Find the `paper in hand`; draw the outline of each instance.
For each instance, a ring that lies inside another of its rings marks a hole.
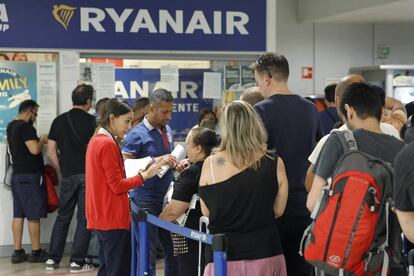
[[[186,151],[184,147],[182,145],[178,144],[174,149],[171,154],[172,156],[176,157],[177,161],[179,161],[183,160],[186,156]],[[163,167],[162,165],[160,172],[157,174],[159,178],[162,178],[165,174],[170,168],[168,165],[164,165]]]
[[[136,176],[140,170],[143,171],[145,171],[148,166],[152,161],[152,158],[148,156],[149,157],[147,157],[140,159],[126,159],[124,162],[124,164],[126,176],[128,178]]]

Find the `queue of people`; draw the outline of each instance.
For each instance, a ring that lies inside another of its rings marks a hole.
[[[133,108],[115,99],[103,99],[96,108],[96,117],[88,114],[93,98],[93,86],[79,85],[72,93],[73,109],[55,118],[48,136],[38,138],[33,123],[37,117],[38,104],[30,99],[19,106],[19,115],[8,126],[8,142],[13,161],[12,185],[14,213],[12,225],[15,247],[11,262],[45,262],[46,270],[55,270],[61,261],[71,219],[77,206],[77,226],[70,259],[70,273],[91,271],[95,268],[85,261],[92,230],[96,235],[100,246],[98,275],[131,275],[131,228],[138,234],[138,223],[131,223],[129,200],[152,215],[196,230],[201,216],[209,217],[209,231],[213,234],[225,234],[227,241],[227,275],[313,275],[322,272],[326,275],[346,272],[358,275],[374,272],[363,257],[351,268],[337,255],[326,256],[316,264],[307,252],[299,254],[303,238],[309,236],[309,225],[315,225],[327,207],[319,205],[332,199],[322,198],[326,190],[330,196],[347,190],[340,184],[335,191],[337,170],[348,151],[343,146],[342,133],[352,133],[357,150],[395,168],[393,182],[371,183],[372,189],[385,186],[393,192],[387,202],[393,207],[387,216],[398,220],[407,242],[414,241],[413,149],[412,143],[413,117],[408,118],[404,107],[399,101],[386,96],[381,88],[367,84],[363,77],[356,75],[345,76],[340,82],[325,89],[326,111],[319,114],[315,105],[291,91],[288,86],[289,64],[283,54],[265,53],[251,67],[258,85],[244,92],[239,100],[227,104],[217,112],[202,110],[196,126],[189,131],[185,145],[188,159],[179,162],[171,153],[174,147],[173,131],[170,126],[174,100],[170,91],[158,88],[147,98],[139,99]],[[164,275],[198,275],[198,242],[150,225],[150,275],[155,275],[157,247],[161,246],[164,258]],[[40,248],[40,219],[46,216],[46,189],[41,177],[43,166],[42,148],[46,144],[49,163],[61,174],[60,207],[53,229],[49,252]],[[126,179],[124,160],[151,157],[152,163],[144,170],[137,170],[135,176]],[[315,237],[334,243],[331,227],[318,224],[319,231],[306,241],[306,248],[315,244]],[[33,252],[28,257],[21,246],[24,217],[28,220]],[[215,275],[211,249],[207,245],[202,253],[204,275]],[[347,247],[347,255],[365,255],[372,244],[366,239],[364,247]],[[381,219],[385,204],[378,197],[368,209]],[[390,275],[401,275],[401,259],[393,258],[391,262]],[[171,198],[165,207],[164,198],[172,181],[173,190]],[[170,167],[162,178],[156,176],[164,165]],[[324,212],[334,220],[343,214]],[[378,263],[375,269],[382,270],[386,261]],[[361,208],[360,218],[366,215]],[[403,241],[396,239],[393,246]],[[140,242],[137,234],[132,238]],[[395,227],[397,236],[402,233]],[[358,229],[355,223],[354,235]],[[400,252],[393,252],[397,258]]]

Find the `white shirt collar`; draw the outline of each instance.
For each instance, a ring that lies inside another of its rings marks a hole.
[[[153,130],[154,128],[148,120],[146,115],[143,120],[143,122],[146,127],[149,131]]]
[[[109,132],[104,128],[101,127],[97,132],[97,134],[102,134],[107,136],[113,139],[113,137],[110,132]]]

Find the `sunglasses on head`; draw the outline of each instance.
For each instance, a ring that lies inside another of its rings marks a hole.
[[[265,63],[263,59],[261,58],[259,58],[256,62],[256,64],[264,67],[266,71],[270,78],[272,78],[272,76],[269,69],[268,68]]]

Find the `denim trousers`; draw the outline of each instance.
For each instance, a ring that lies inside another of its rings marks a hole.
[[[76,262],[83,263],[87,255],[91,234],[86,228],[87,225],[85,211],[85,174],[78,174],[62,178],[60,190],[60,206],[58,210],[58,215],[54,224],[50,244],[48,257],[59,263],[63,254],[70,225],[76,205],[78,207],[77,212],[77,224],[74,239],[72,245],[70,262]]]
[[[151,225],[149,227],[149,236],[150,240],[149,244],[150,248],[150,262],[149,275],[155,275],[156,270],[155,266],[156,262],[157,244],[160,243],[164,254],[164,276],[170,276],[177,275],[177,268],[176,261],[173,255],[173,248],[171,236],[170,232]],[[134,202],[142,209],[155,216],[159,216],[162,210],[162,204],[164,203],[150,200],[138,200],[134,198]],[[137,249],[137,254],[138,258],[137,263],[137,271],[139,271],[139,237],[138,222],[134,222],[135,232],[135,238],[138,242]]]

